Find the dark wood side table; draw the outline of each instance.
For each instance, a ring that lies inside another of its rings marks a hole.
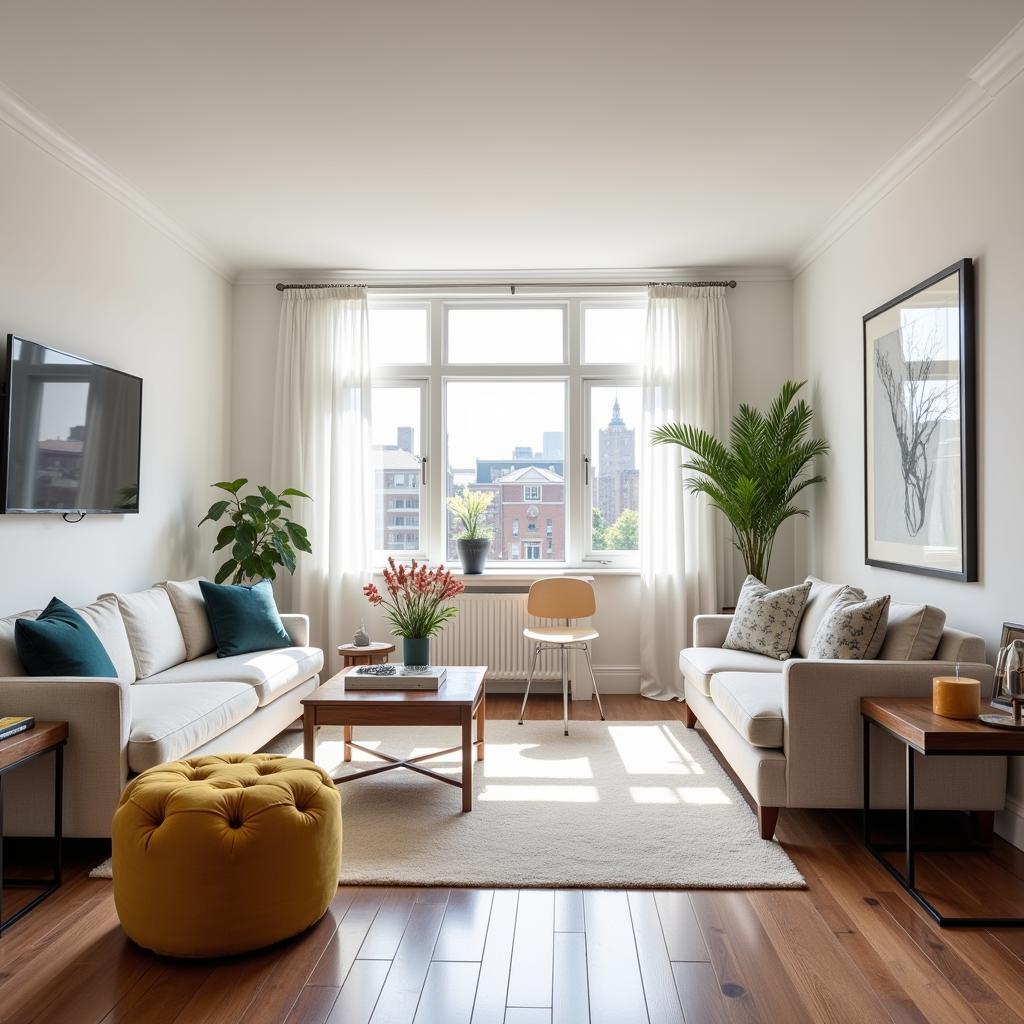
[[[387,662],[391,653],[396,650],[395,644],[387,642],[372,642],[367,646],[358,646],[354,644],[343,644],[338,646],[337,650],[342,659],[343,668]]]
[[[3,855],[3,786],[5,775],[19,767],[52,752],[54,756],[54,821],[52,877],[42,879],[2,879],[2,886],[21,887],[46,887],[39,894],[7,919],[3,917],[2,894],[0,890],[0,934],[12,925],[60,887],[62,870],[62,811],[63,749],[68,737],[68,722],[37,722],[32,729],[0,741],[0,875],[2,875]]]
[[[913,831],[915,756],[1012,756],[1024,754],[1024,731],[1015,731],[989,726],[975,719],[957,720],[933,714],[930,697],[906,698],[865,697],[860,700],[863,721],[864,845],[914,899],[942,927],[1024,927],[1024,918],[1000,917],[955,917],[943,915],[915,885],[915,860],[917,852],[963,852],[978,849],[970,846],[915,846]],[[906,746],[906,799],[904,844],[896,846],[874,844],[871,837],[870,778],[870,744],[872,727],[881,729]],[[902,849],[905,853],[905,873],[901,873],[884,857],[884,853]]]
[[[391,690],[387,691],[348,689],[346,685],[347,668],[303,699],[304,758],[314,761],[317,729],[324,725],[344,726],[344,761],[351,761],[351,750],[355,749],[384,761],[383,765],[343,775],[333,780],[339,785],[398,768],[406,768],[462,790],[462,810],[472,811],[474,749],[476,761],[483,760],[485,751],[486,667],[447,667],[447,678],[440,690]],[[357,725],[388,726],[455,726],[461,729],[461,746],[411,758],[402,759],[353,742],[353,728]],[[458,751],[462,754],[462,779],[454,779],[426,768],[421,762]],[[476,723],[476,740],[472,737],[474,719]]]

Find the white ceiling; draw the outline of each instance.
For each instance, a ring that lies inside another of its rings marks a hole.
[[[586,0],[395,0],[270,2],[266,0],[0,0],[0,80],[236,268],[576,268],[786,264],[823,223],[964,85],[968,71],[1024,16],[1023,0]]]

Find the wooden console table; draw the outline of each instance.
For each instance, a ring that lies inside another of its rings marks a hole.
[[[960,846],[922,847],[915,844],[913,829],[915,756],[1012,756],[1024,754],[1024,730],[1016,731],[989,726],[975,719],[959,720],[936,716],[931,709],[931,699],[926,697],[907,698],[864,697],[860,705],[864,725],[863,746],[864,808],[863,821],[865,846],[914,899],[941,926],[976,927],[1024,927],[1024,918],[1000,917],[952,917],[943,915],[917,888],[915,878],[915,860],[918,852],[963,852],[977,848]],[[873,843],[871,835],[870,778],[870,744],[872,727],[879,728],[904,744],[906,752],[906,787],[905,838],[903,846],[883,846]],[[899,872],[882,854],[896,849],[905,851],[905,873]]]

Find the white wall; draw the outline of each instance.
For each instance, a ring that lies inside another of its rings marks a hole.
[[[234,291],[231,426],[231,475],[268,480],[272,421],[274,370],[281,296],[271,284],[236,284]],[[735,402],[767,403],[792,371],[792,290],[788,279],[742,281],[727,296],[734,336]],[[639,584],[636,576],[610,575],[597,577],[598,613],[593,623],[602,636],[593,648],[599,686],[610,691],[637,691],[639,683],[639,623],[637,617]],[[794,553],[792,531],[787,527],[780,534],[773,558],[771,580],[781,586],[793,580]]]
[[[7,127],[0,124],[0,328],[144,377],[141,513],[134,516],[94,516],[76,525],[65,524],[59,516],[0,516],[0,615],[40,606],[55,594],[72,603],[85,602],[107,590],[141,588],[157,580],[206,568],[207,538],[194,529],[209,503],[208,483],[221,477],[227,466],[227,363],[230,340],[230,286],[153,227]]]
[[[797,569],[864,586],[871,593],[892,593],[896,598],[929,602],[947,610],[949,623],[984,635],[993,652],[1003,620],[1024,621],[1024,529],[1020,526],[1024,504],[1024,476],[1020,473],[1024,399],[1024,152],[1024,75],[1005,89],[983,112],[806,269],[794,283],[796,371],[811,378],[824,431],[833,444],[828,485],[820,492],[812,524],[800,532]],[[965,584],[872,568],[863,565],[862,315],[962,257],[972,257],[976,267],[978,350],[978,419],[980,582]],[[1016,763],[1011,772],[1013,800],[1024,800],[1024,769]]]

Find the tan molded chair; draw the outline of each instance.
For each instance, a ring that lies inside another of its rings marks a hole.
[[[538,655],[543,650],[560,649],[563,698],[564,735],[568,736],[568,650],[580,650],[584,653],[591,676],[601,718],[605,718],[594,675],[588,643],[600,635],[591,627],[573,627],[573,620],[592,616],[597,609],[593,587],[588,581],[573,577],[556,577],[536,581],[531,586],[528,597],[527,614],[540,618],[565,620],[565,626],[545,627],[529,627],[523,630],[523,636],[534,643],[519,724],[523,724],[524,715]]]

